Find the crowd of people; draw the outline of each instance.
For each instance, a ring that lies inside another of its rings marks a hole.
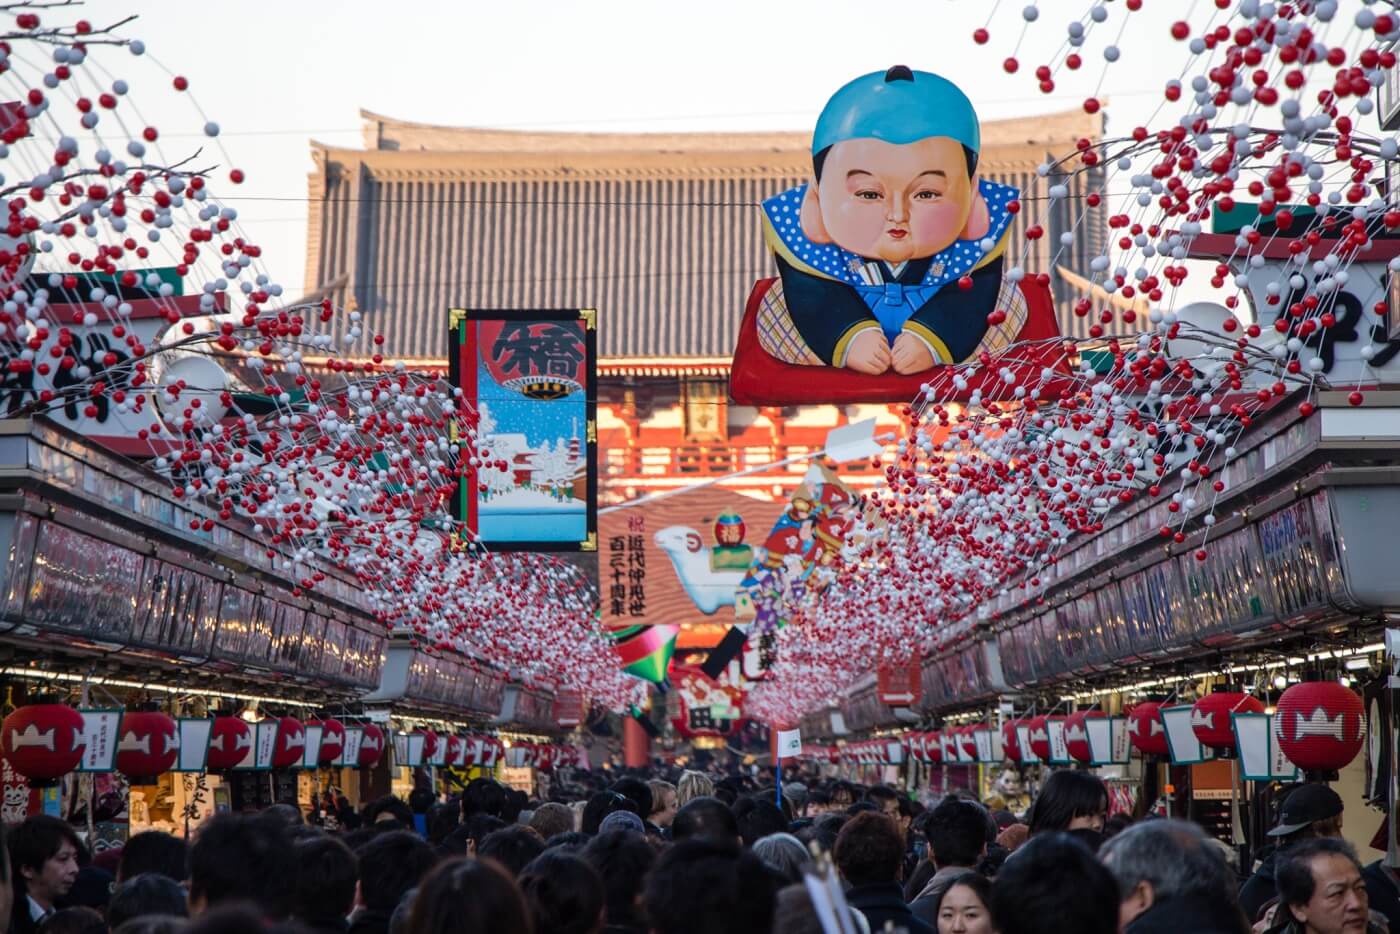
[[[1341,837],[1342,801],[1325,785],[1301,785],[1286,798],[1274,837],[1278,843],[1251,872],[1237,873],[1229,850],[1190,821],[1111,815],[1104,783],[1087,771],[1052,772],[1024,816],[990,806],[958,791],[926,806],[888,786],[832,781],[763,786],[752,778],[685,771],[665,779],[626,774],[603,787],[564,789],[540,802],[489,779],[476,779],[450,798],[420,788],[406,801],[387,796],[356,812],[342,798],[310,812],[282,804],[255,814],[213,816],[186,839],[151,830],[93,857],[72,827],[55,817],[34,816],[8,829],[0,860],[0,933],[27,934],[218,934],[256,931],[318,934],[819,934],[833,919],[862,934],[893,931],[909,934],[1244,934],[1261,931],[1306,934],[1400,931],[1400,881],[1379,862],[1364,868]],[[809,881],[832,871],[841,895]]]

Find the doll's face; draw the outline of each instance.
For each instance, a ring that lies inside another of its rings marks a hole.
[[[950,246],[967,226],[975,192],[962,146],[948,137],[931,137],[908,144],[895,144],[873,139],[848,140],[832,145],[823,165],[821,178],[803,209],[803,232],[815,242],[831,242],[860,256],[894,263],[931,256]]]

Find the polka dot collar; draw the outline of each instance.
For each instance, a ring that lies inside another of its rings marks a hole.
[[[800,210],[808,186],[804,184],[763,201],[764,213],[781,242],[803,264],[833,279],[855,286],[867,286],[860,273],[867,259],[833,244],[815,244],[801,231]],[[958,240],[937,255],[920,285],[939,287],[970,272],[999,241],[1011,223],[1012,215],[1006,206],[1021,195],[1017,188],[984,179],[979,181],[979,189],[988,209],[991,224],[987,235],[979,240]]]

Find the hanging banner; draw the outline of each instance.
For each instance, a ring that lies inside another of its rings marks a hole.
[[[834,93],[818,118],[812,141],[813,180],[769,198],[762,205],[763,232],[778,274],[755,284],[745,309],[731,371],[731,396],[740,404],[789,405],[823,402],[908,402],[944,367],[984,355],[1000,356],[1015,342],[1037,340],[1052,346],[1058,333],[1049,289],[1033,275],[1017,283],[1003,277],[1021,192],[979,177],[980,122],[971,102],[955,84],[938,74],[898,66],[858,77]],[[1054,365],[1057,349],[1020,348],[1013,366]],[[1000,370],[995,360],[959,389],[967,395]]]
[[[256,726],[254,752],[251,768],[259,770],[270,770],[273,766],[273,761],[280,729],[280,723],[277,719],[269,719],[259,720]],[[241,763],[237,768],[246,767]]]
[[[1028,723],[1017,723],[1016,728],[1017,744],[1021,754],[1021,763],[1026,764],[1035,764],[1041,761],[1031,747],[1031,728]]]
[[[1065,733],[1065,722],[1064,718],[1050,717],[1047,721],[1046,726],[1049,742],[1049,762],[1054,765],[1068,765],[1074,762],[1069,753]]]
[[[123,713],[122,708],[92,708],[79,710],[83,720],[83,735],[81,741],[85,746],[77,771],[82,772],[110,772],[114,770],[117,751],[119,731]]]
[[[319,765],[320,749],[324,728],[321,724],[304,724],[304,736],[305,742],[301,767],[315,770]]]
[[[1091,753],[1091,763],[1095,765],[1120,764],[1128,763],[1130,756],[1130,747],[1127,717],[1094,717],[1086,719],[1084,724]]]
[[[179,750],[177,762],[172,771],[181,772],[206,772],[208,755],[213,732],[213,719],[202,718],[177,718],[179,733]]]
[[[708,487],[623,509],[605,512],[600,518],[600,583],[603,626],[610,629],[649,624],[674,625],[680,627],[679,646],[712,648],[733,623],[737,591],[752,564],[757,543],[753,539],[775,523],[785,508],[782,503],[754,499],[722,488]]]
[[[1206,761],[1209,757],[1206,750],[1197,737],[1191,722],[1194,705],[1180,705],[1160,708],[1159,714],[1166,732],[1172,764],[1193,764]]]
[[[1231,722],[1240,756],[1241,774],[1244,779],[1256,781],[1297,781],[1300,769],[1289,761],[1278,743],[1274,728],[1274,715],[1255,713],[1231,713]]]
[[[598,540],[596,444],[596,312],[592,310],[531,311],[452,309],[449,355],[452,382],[478,414],[476,447],[480,465],[470,464],[461,482],[456,516],[469,534],[493,550],[596,551]]]

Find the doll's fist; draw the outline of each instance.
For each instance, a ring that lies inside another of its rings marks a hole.
[[[891,353],[893,369],[903,376],[920,372],[933,366],[934,360],[926,345],[912,333],[904,332],[896,338]]]
[[[890,346],[879,328],[871,328],[862,332],[852,339],[845,361],[845,367],[871,375],[879,375],[889,371],[892,362]]]

